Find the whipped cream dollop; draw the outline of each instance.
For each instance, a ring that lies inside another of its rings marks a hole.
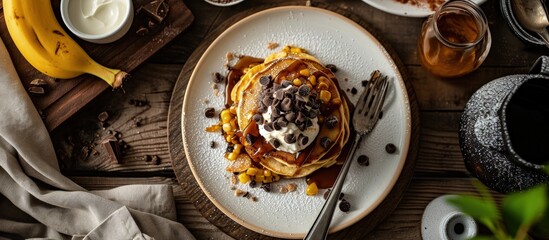
[[[259,103],[258,112],[252,117],[258,124],[260,135],[277,150],[295,154],[309,146],[316,138],[320,130],[318,119],[320,103],[317,97],[317,93],[309,85],[303,84],[299,86],[292,85],[290,81],[283,80],[281,84],[273,83],[270,76],[264,76],[259,80],[263,88]]]

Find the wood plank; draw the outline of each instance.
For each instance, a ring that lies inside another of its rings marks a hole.
[[[147,64],[134,73],[133,84],[125,86],[125,93],[114,91],[107,91],[103,93],[91,104],[84,108],[60,127],[51,133],[51,137],[64,170],[70,169],[76,171],[86,170],[101,171],[135,171],[139,172],[156,171],[166,171],[171,172],[171,165],[166,136],[168,106],[175,79],[182,66],[176,64],[168,65],[155,65]],[[121,133],[120,140],[124,141],[129,147],[119,162],[112,161],[104,148],[101,144],[102,140],[109,136],[109,131]],[[97,116],[102,112],[106,112],[110,115],[107,121],[107,127],[103,128]],[[143,159],[146,155],[151,156],[158,156],[160,163],[156,165]],[[132,102],[145,101],[144,106],[131,105]]]
[[[472,179],[468,178],[414,178],[405,193],[403,198],[398,206],[393,213],[388,216],[371,234],[365,235],[356,235],[351,232],[344,239],[421,239],[420,227],[422,214],[428,203],[437,197],[445,194],[476,193],[475,189],[471,184]],[[88,190],[99,190],[108,189],[129,184],[167,184],[172,185],[176,202],[178,221],[182,223],[199,239],[232,239],[205,219],[196,208],[176,181],[175,179],[158,177],[144,178],[139,178],[71,177],[71,179]],[[492,192],[498,200],[502,195]],[[337,232],[331,237],[335,238],[339,237]]]

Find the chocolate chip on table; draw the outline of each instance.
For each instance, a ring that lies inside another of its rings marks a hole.
[[[365,155],[361,155],[357,158],[357,162],[359,163],[359,165],[365,166],[369,166],[369,157]]]
[[[98,120],[102,122],[105,122],[107,119],[108,121],[109,115],[106,111],[103,112],[101,112],[98,116]]]
[[[215,72],[214,74],[213,81],[215,83],[223,83],[225,81],[225,77],[220,73],[219,72]]]
[[[153,157],[152,155],[151,164],[155,165],[159,165],[161,162],[160,158],[156,155],[154,155]]]
[[[351,207],[351,205],[347,200],[343,199],[342,199],[339,204],[339,208],[342,212],[346,212],[350,211]]]
[[[338,119],[337,116],[333,115],[332,115],[327,118],[326,119],[326,123],[328,128],[331,129],[335,128],[338,123]]]
[[[48,85],[47,81],[46,81],[43,79],[38,78],[33,80],[29,83],[32,85],[37,86],[44,86]]]
[[[169,10],[169,6],[167,2],[163,0],[155,0],[139,8],[138,12],[143,12],[158,23],[162,23],[165,17],[167,17]]]
[[[327,64],[326,67],[327,68],[331,70],[333,72],[331,73],[336,73],[338,71],[337,67],[333,64]]]
[[[206,108],[204,114],[205,112],[205,117],[207,118],[211,118],[215,117],[215,109],[210,107],[211,108]]]
[[[45,92],[44,88],[42,87],[36,86],[32,86],[28,88],[28,90],[30,93],[37,94],[44,94]]]
[[[272,79],[273,78],[269,75],[270,76],[261,76],[259,81],[262,86],[267,86],[271,83]]]
[[[324,148],[328,148],[332,145],[332,141],[327,137],[322,137],[320,140],[320,145]]]
[[[262,189],[267,192],[270,192],[271,190],[271,184],[269,183],[264,183],[259,187]]]
[[[386,145],[385,148],[386,152],[392,154],[396,152],[396,146],[394,144],[390,143]]]

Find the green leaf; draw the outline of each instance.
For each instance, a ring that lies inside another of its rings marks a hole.
[[[525,191],[511,194],[505,197],[503,201],[502,208],[503,217],[508,231],[511,236],[521,235],[526,234],[522,231],[527,231],[534,223],[540,220],[543,216],[547,206],[548,198],[546,192],[546,185],[540,185]],[[522,230],[520,233],[518,229]]]
[[[499,218],[498,210],[496,205],[492,202],[473,196],[463,195],[459,195],[454,197],[448,198],[447,202],[456,207],[464,213],[468,215],[477,220],[493,231],[495,230],[495,226]]]

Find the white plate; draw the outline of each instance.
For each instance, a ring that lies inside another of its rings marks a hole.
[[[396,0],[362,0],[366,3],[382,11],[393,14],[408,17],[426,17],[434,13],[434,11],[430,9],[429,5],[425,4],[413,5],[409,3],[401,3]],[[479,5],[485,2],[487,0],[471,0]]]
[[[352,205],[350,212],[344,213],[338,210],[335,212],[330,231],[335,232],[353,224],[375,209],[390,191],[398,178],[407,156],[411,130],[409,101],[401,74],[390,56],[378,41],[358,24],[336,13],[313,7],[290,6],[270,9],[252,15],[231,26],[212,43],[202,56],[192,74],[185,95],[182,114],[183,142],[189,165],[197,182],[208,197],[220,210],[232,219],[245,227],[262,234],[286,238],[302,238],[314,221],[324,202],[322,191],[316,196],[306,196],[305,192],[306,184],[304,179],[286,180],[272,185],[273,192],[267,193],[257,187],[253,189],[245,185],[238,185],[241,189],[249,191],[258,198],[257,203],[242,197],[235,197],[230,188],[230,174],[225,171],[228,161],[223,157],[226,145],[220,133],[205,133],[205,127],[217,123],[218,119],[207,119],[204,115],[205,108],[213,107],[219,111],[224,105],[224,94],[215,95],[212,86],[212,73],[218,72],[227,73],[224,67],[225,57],[228,52],[264,57],[274,51],[267,48],[268,42],[275,42],[281,45],[278,50],[285,44],[303,47],[325,64],[332,63],[338,67],[337,76],[343,90],[354,87],[361,89],[361,80],[368,79],[371,72],[377,69],[391,78],[392,84],[383,109],[383,116],[372,133],[363,141],[356,155],[367,154],[371,164],[367,167],[353,163],[343,189],[346,198]],[[277,193],[278,187],[293,181],[298,184],[298,191],[285,194]],[[394,154],[385,153],[385,145],[389,143],[395,144],[399,150]],[[213,139],[219,146],[213,149],[208,145]],[[353,104],[359,95],[348,94]]]

